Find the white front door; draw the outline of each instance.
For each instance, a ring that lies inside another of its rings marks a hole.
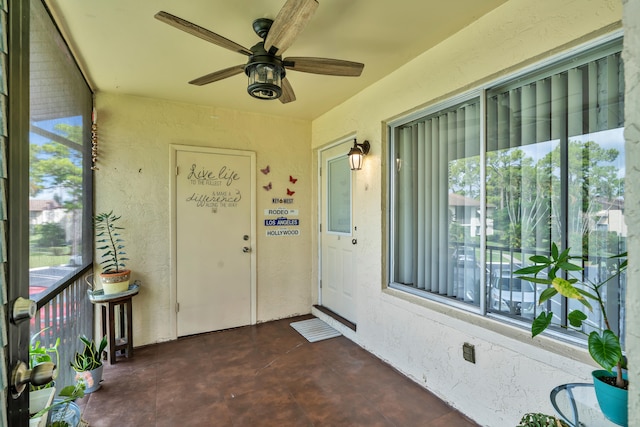
[[[175,218],[174,243],[175,298],[177,311],[176,326],[177,336],[182,336],[246,325],[255,323],[255,255],[253,251],[255,243],[255,152],[215,149],[199,147],[172,146],[175,167],[174,200]]]
[[[352,172],[349,168],[347,154],[354,143],[350,140],[322,151],[320,156],[321,164],[321,290],[321,305],[340,315],[351,322],[356,323],[356,275],[355,246],[357,242],[353,233],[355,229],[352,218]]]

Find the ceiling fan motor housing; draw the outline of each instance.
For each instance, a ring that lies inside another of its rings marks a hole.
[[[278,99],[282,94],[281,88],[282,80],[285,76],[285,69],[282,64],[282,60],[280,56],[269,54],[264,48],[264,43],[260,42],[251,48],[253,55],[249,56],[249,60],[245,68],[245,72],[248,77],[248,85],[247,90],[250,95],[259,99]]]

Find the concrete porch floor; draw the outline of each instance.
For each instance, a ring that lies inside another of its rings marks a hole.
[[[224,331],[183,338],[176,341],[136,348],[132,358],[119,358],[115,365],[105,364],[102,388],[79,401],[84,410],[83,418],[93,427],[118,426],[230,426],[237,427],[260,426],[294,427],[305,426],[370,426],[472,427],[477,425],[430,393],[400,374],[388,365],[344,337],[310,343],[288,325],[292,322],[312,318],[308,315]]]

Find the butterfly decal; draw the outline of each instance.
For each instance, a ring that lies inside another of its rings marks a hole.
[[[267,191],[270,191],[272,188],[272,184],[270,181],[269,184],[262,187]]]
[[[289,179],[289,181],[294,184],[296,183],[298,179],[297,178],[293,178],[290,174]]]
[[[268,164],[264,169],[260,169],[261,172],[266,175],[270,173],[270,167]]]
[[[289,196],[293,196],[295,193],[295,191],[291,191],[288,187],[287,189],[287,195]]]

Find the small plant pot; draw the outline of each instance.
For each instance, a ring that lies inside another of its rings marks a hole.
[[[47,407],[51,405],[55,395],[56,390],[55,386],[43,389],[30,391],[29,396],[30,413],[35,414]],[[29,427],[44,427],[46,424],[48,416],[48,411],[41,416],[30,418]]]
[[[624,426],[628,426],[628,391],[608,384],[598,379],[601,377],[615,377],[617,374],[602,370],[596,370],[592,372],[594,387],[598,403],[605,417],[617,425]],[[623,378],[627,380],[627,374],[623,371]]]
[[[99,366],[99,367],[92,370],[85,371],[81,371],[76,374],[76,379],[80,376],[82,376],[85,382],[85,386],[84,393],[89,394],[94,392],[98,390],[101,386],[104,365]]]
[[[79,425],[81,418],[81,408],[74,402],[61,403],[64,399],[60,398],[55,398],[52,403],[60,403],[59,405],[53,407],[49,413],[49,420],[47,425],[53,424],[56,422],[61,423],[66,422],[69,427],[76,427]]]
[[[125,270],[115,273],[101,273],[100,275],[103,287],[104,295],[114,294],[127,291],[129,287],[131,270]]]
[[[85,394],[91,393],[96,391],[101,387],[101,383],[103,374],[103,370],[104,366],[102,365],[97,368],[87,372],[91,373],[90,374],[92,379],[92,386],[85,389]]]

